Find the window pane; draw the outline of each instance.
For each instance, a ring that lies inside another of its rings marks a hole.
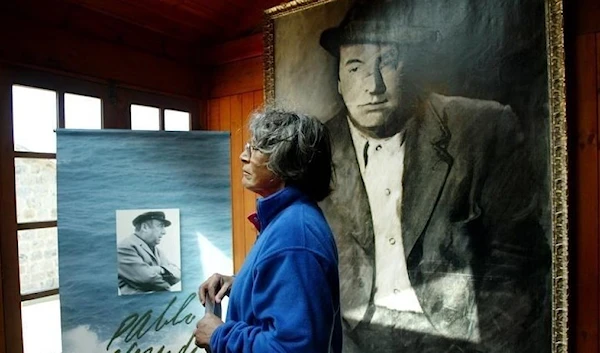
[[[172,131],[190,131],[190,114],[186,112],[165,109],[164,113],[165,123],[165,130]]]
[[[131,105],[131,130],[160,130],[159,115],[159,108],[137,105]]]
[[[67,93],[64,95],[65,99],[65,127],[73,129],[101,129],[102,121],[102,116],[101,99],[97,98]]]
[[[15,184],[17,211],[17,223],[48,221],[52,221],[57,219],[57,199],[56,160],[50,159],[15,158]]]
[[[56,153],[56,139],[54,131],[57,126],[57,99],[56,92],[48,90],[16,85],[13,85],[12,89],[13,107],[13,123],[14,143],[15,151],[26,151]]]
[[[61,335],[60,308],[60,300],[58,295],[54,296],[28,301],[22,303],[22,317],[23,337],[24,353],[58,353],[62,352]]]
[[[59,284],[58,277],[58,258],[57,227],[39,229],[18,231],[19,262],[21,294],[29,294],[58,288]]]

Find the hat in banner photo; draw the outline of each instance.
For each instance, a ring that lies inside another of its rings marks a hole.
[[[138,215],[132,222],[132,224],[136,227],[141,224],[147,221],[151,220],[155,220],[159,221],[163,223],[165,227],[167,227],[171,225],[170,221],[166,219],[165,213],[161,211],[150,211],[152,212],[148,212]]]

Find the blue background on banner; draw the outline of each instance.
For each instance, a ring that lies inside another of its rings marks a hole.
[[[150,132],[111,130],[92,131],[76,130],[58,130],[57,135],[57,164],[60,297],[63,334],[63,352],[68,353],[73,344],[64,341],[75,329],[84,330],[96,337],[98,342],[106,344],[125,317],[133,313],[142,314],[149,310],[154,311],[149,326],[173,298],[177,297],[175,307],[196,291],[200,282],[209,275],[202,267],[201,257],[212,256],[202,253],[200,237],[208,241],[230,260],[232,256],[231,231],[230,164],[229,134],[209,132]],[[177,293],[166,292],[125,296],[117,296],[117,269],[115,223],[115,211],[126,209],[165,209],[176,208],[180,210],[181,236],[182,291]],[[150,344],[160,345],[161,340],[168,341],[169,337],[151,331],[145,338],[151,341],[140,345],[140,349]],[[170,325],[161,331],[174,338],[172,330],[181,330],[191,335],[193,325],[180,324],[179,328]],[[203,314],[203,309],[195,299],[178,318],[190,312],[198,317]],[[117,348],[127,349],[134,340],[120,346],[111,345],[111,353]],[[171,309],[165,317],[176,312]]]

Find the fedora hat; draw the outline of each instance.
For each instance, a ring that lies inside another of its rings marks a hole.
[[[157,220],[163,223],[165,227],[167,227],[171,225],[170,221],[166,219],[165,214],[164,212],[160,211],[150,211],[152,212],[148,212],[138,215],[132,222],[132,224],[136,227],[141,224],[147,221],[152,220]]]
[[[409,45],[422,44],[432,44],[437,42],[439,38],[439,32],[431,28],[418,25],[419,20],[413,16],[413,10],[405,0],[376,0],[374,1],[359,1],[351,8],[338,26],[324,30],[320,37],[320,45],[332,55],[339,56],[339,46],[346,44],[379,43],[389,43]]]

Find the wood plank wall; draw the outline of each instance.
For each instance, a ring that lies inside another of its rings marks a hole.
[[[255,206],[256,198],[255,194],[243,188],[241,183],[242,177],[242,164],[239,157],[245,143],[249,140],[248,119],[251,112],[256,108],[261,106],[263,102],[263,90],[256,90],[248,92],[210,99],[208,106],[208,119],[207,129],[214,131],[231,131],[231,181],[232,203],[232,216],[234,271],[237,273],[256,238],[256,231],[252,225],[246,218],[250,214],[255,212]]]
[[[3,8],[4,3],[0,1],[0,32],[5,34],[0,37],[0,62],[54,71],[58,73],[68,72],[73,75],[111,81],[123,86],[129,86],[151,91],[195,98],[199,97],[199,80],[196,67],[187,62],[173,60],[117,43],[92,37],[66,29],[59,25],[47,24],[33,17],[25,17],[26,14],[12,13]],[[36,4],[42,4],[39,0]]]
[[[0,214],[1,218],[0,227],[0,353],[22,353],[21,314],[21,308],[19,285],[17,232],[16,221],[16,211],[14,206],[15,192],[14,187],[0,187]],[[10,116],[12,109],[10,81],[7,76],[7,72],[0,64],[0,186],[9,185],[14,185],[15,181],[14,169],[10,167],[14,164],[13,157],[13,141],[12,126]]]
[[[248,127],[249,116],[252,111],[262,106],[264,97],[263,86],[262,36],[257,35],[247,38],[245,43],[238,41],[221,47],[214,51],[210,59],[213,63],[211,68],[206,90],[208,94],[206,121],[203,125],[207,130],[231,132],[231,165],[233,256],[235,274],[239,270],[247,254],[255,241],[257,233],[253,225],[247,220],[247,216],[255,211],[256,195],[242,187],[242,164],[239,158],[245,143],[250,139]]]
[[[572,55],[572,78],[568,93],[570,129],[571,193],[571,279],[571,344],[574,352],[600,352],[599,322],[600,318],[600,221],[600,194],[599,151],[598,137],[600,133],[600,13],[600,6],[594,10],[592,2],[578,2],[577,17],[582,21],[577,21],[577,26]],[[596,22],[591,21],[590,14],[596,13]],[[590,6],[589,11],[585,11],[586,6]]]

